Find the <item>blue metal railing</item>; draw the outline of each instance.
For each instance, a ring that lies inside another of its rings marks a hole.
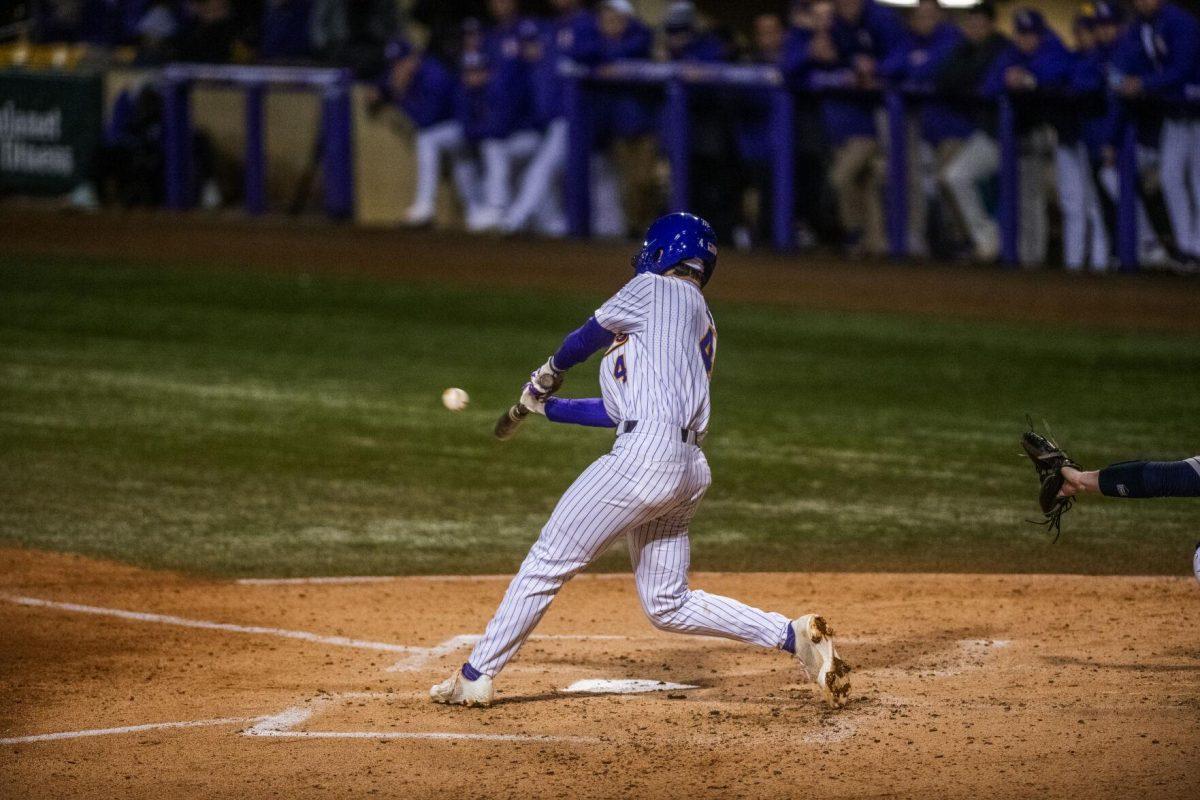
[[[266,210],[266,178],[264,102],[267,90],[278,89],[312,91],[321,94],[322,106],[319,138],[324,182],[326,213],[335,218],[350,218],[354,213],[352,108],[351,103],[352,76],[349,70],[293,67],[190,64],[171,64],[163,69],[165,176],[166,201],[169,208],[182,209],[191,206],[194,190],[190,96],[192,87],[199,83],[233,86],[244,91],[246,138],[244,180],[245,206],[248,213],[258,215]]]
[[[770,130],[773,204],[772,237],[775,248],[785,251],[793,247],[794,149],[792,121],[796,95],[846,94],[848,88],[817,79],[802,93],[788,87],[780,70],[774,66],[663,63],[644,61],[619,61],[592,70],[571,64],[562,69],[567,82],[567,114],[571,133],[567,172],[572,177],[565,188],[571,234],[585,238],[590,232],[589,167],[593,141],[592,94],[599,86],[651,85],[663,88],[662,146],[670,166],[669,210],[685,210],[689,196],[687,108],[689,92],[697,88],[719,86],[748,91],[770,91],[771,100]],[[935,96],[929,87],[905,85],[868,93],[886,110],[888,132],[886,226],[889,254],[899,259],[908,256],[908,116],[913,104]],[[1000,262],[1015,267],[1019,260],[1019,109],[1010,96],[1003,96],[996,101],[998,146],[1000,151],[998,221],[1001,234]],[[1129,107],[1122,116],[1118,153],[1120,180],[1116,236],[1118,256],[1123,272],[1138,269],[1137,199],[1139,190],[1136,154],[1137,110]]]

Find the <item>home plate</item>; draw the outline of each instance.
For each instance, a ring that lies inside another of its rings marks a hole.
[[[626,694],[695,689],[700,687],[691,685],[643,679],[586,679],[575,682],[561,691],[571,693],[622,693]]]

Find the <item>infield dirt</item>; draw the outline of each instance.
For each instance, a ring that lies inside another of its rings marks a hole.
[[[696,574],[692,584],[792,614],[821,610],[839,630],[842,655],[855,666],[853,702],[840,712],[827,710],[787,657],[730,642],[658,633],[642,617],[630,575],[582,576],[568,584],[525,649],[498,682],[498,705],[487,711],[429,705],[425,691],[465,658],[469,635],[479,632],[507,585],[504,577],[374,579],[359,583],[248,584],[154,572],[73,556],[4,549],[0,599],[0,797],[300,797],[369,795],[403,797],[1099,797],[1196,797],[1200,788],[1200,588],[1191,578],[846,574]],[[593,678],[668,681],[698,688],[642,694],[581,695],[563,692],[572,682]],[[198,726],[74,736],[79,731],[198,721]],[[187,627],[172,619],[111,616],[111,609],[233,626],[222,629]],[[320,640],[287,638],[285,631],[309,632]],[[57,733],[61,738],[22,742],[23,737]]]

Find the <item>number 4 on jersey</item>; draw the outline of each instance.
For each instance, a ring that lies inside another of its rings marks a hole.
[[[704,364],[708,377],[711,379],[715,359],[716,345],[716,331],[714,327],[710,325],[706,333],[700,341],[699,346],[701,358]]]
[[[624,354],[620,354],[615,360],[613,370],[613,375],[616,380],[622,382],[627,382],[627,371]]]

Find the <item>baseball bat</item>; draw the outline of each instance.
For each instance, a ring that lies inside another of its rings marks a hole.
[[[507,440],[513,437],[522,423],[531,411],[518,401],[500,417],[495,426],[494,435],[499,440]]]

